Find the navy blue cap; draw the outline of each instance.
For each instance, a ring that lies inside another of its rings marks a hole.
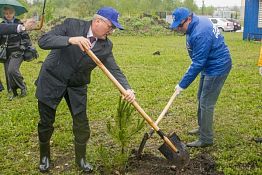
[[[119,14],[116,9],[115,9],[111,7],[102,7],[104,8],[100,8],[97,12],[97,14],[106,18],[110,21],[111,21],[111,22],[113,25],[121,30],[125,29],[119,24],[118,20]]]
[[[175,9],[173,13],[172,14],[173,18],[173,22],[170,27],[172,29],[176,29],[181,22],[186,19],[186,18],[190,16],[191,13],[189,9],[182,7],[178,7],[180,8]]]

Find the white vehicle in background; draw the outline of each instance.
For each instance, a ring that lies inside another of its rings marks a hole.
[[[209,18],[212,23],[217,27],[218,27],[219,31],[222,32],[227,32],[234,31],[234,27],[233,22],[231,22],[223,18]]]

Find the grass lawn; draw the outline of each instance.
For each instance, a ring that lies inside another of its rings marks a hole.
[[[242,33],[225,33],[225,40],[231,51],[233,62],[233,68],[224,86],[216,107],[214,124],[215,136],[215,144],[212,148],[194,149],[189,150],[191,157],[202,152],[207,152],[214,157],[218,170],[228,174],[262,174],[262,145],[252,141],[252,137],[262,137],[262,78],[258,73],[257,62],[259,57],[260,43],[242,41]],[[146,37],[124,36],[126,37],[110,37],[114,44],[114,54],[118,63],[127,77],[132,87],[136,92],[137,101],[149,115],[156,119],[173,93],[173,89],[185,72],[190,63],[185,44],[185,38],[180,36]],[[35,91],[34,81],[36,80],[41,65],[40,61],[44,60],[48,52],[39,49],[40,58],[31,62],[22,63],[21,71],[24,76],[28,89],[28,96],[11,101],[8,100],[7,90],[0,92],[0,174],[38,174],[37,166],[39,161],[38,150],[37,125],[38,121],[37,101],[34,95]],[[108,79],[104,75],[98,68],[93,71],[91,83],[88,90],[88,111],[92,133],[88,144],[87,157],[90,162],[96,166],[100,165],[95,151],[100,144],[105,145],[111,142],[111,138],[106,134],[106,122],[108,118],[116,113],[119,93]],[[65,102],[63,101],[58,108],[54,132],[51,144],[51,154],[55,164],[52,170],[52,174],[75,174],[79,173],[74,164],[73,137],[72,132],[72,120]],[[193,141],[196,137],[187,135],[187,131],[195,127],[197,123],[196,116],[197,101],[196,96],[199,78],[197,78],[174,102],[166,118],[162,120],[159,126],[167,133],[175,130],[182,140],[186,142]],[[145,150],[161,157],[157,149],[163,140],[156,136],[150,142],[154,143],[152,147]],[[136,136],[132,143],[133,148],[138,148],[143,133]],[[3,65],[0,64],[0,77],[4,82]],[[160,51],[160,55],[153,56],[154,51]],[[150,128],[146,125],[144,132]]]

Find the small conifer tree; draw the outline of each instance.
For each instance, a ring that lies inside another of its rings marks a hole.
[[[142,129],[144,125],[144,120],[140,119],[135,119],[132,115],[134,108],[130,103],[124,100],[120,97],[117,112],[118,113],[114,116],[112,121],[108,121],[107,126],[107,128],[108,132],[111,136],[121,147],[121,152],[122,154],[127,151],[128,145],[130,144],[132,137]]]
[[[106,147],[101,145],[98,149],[98,152],[104,173],[109,175],[114,169],[123,173],[124,172],[129,158],[131,153],[130,149],[130,144],[133,137],[137,133],[143,128],[144,124],[144,120],[139,118],[139,119],[132,116],[134,109],[132,105],[124,100],[120,97],[117,110],[117,114],[112,117],[111,120],[107,122],[107,128],[108,134],[112,137],[115,144],[119,146],[119,149],[111,148]]]

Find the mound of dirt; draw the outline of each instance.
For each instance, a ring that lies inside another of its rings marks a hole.
[[[154,156],[156,155],[148,154],[144,154],[141,159],[142,160],[138,160],[135,156],[130,158],[128,165],[127,170],[128,173],[134,175],[172,175],[176,174],[183,175],[223,175],[224,173],[216,171],[215,167],[216,167],[215,161],[214,161],[210,155],[206,154],[200,154],[190,160],[189,165],[183,169],[178,171],[174,168],[170,162],[168,162],[165,158]]]

